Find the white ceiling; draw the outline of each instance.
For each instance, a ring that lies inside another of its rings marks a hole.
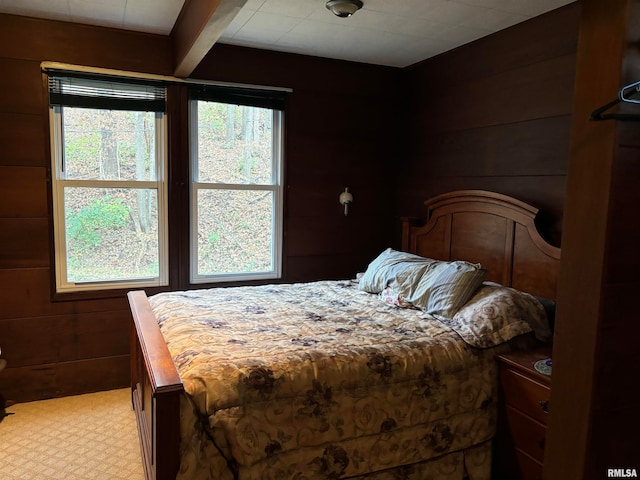
[[[567,4],[575,0],[363,0],[364,7],[349,18],[338,18],[325,8],[325,0],[248,0],[219,37],[218,42],[229,44],[397,67],[405,67]],[[170,33],[185,0],[0,0],[0,13],[6,13],[104,26],[166,35]]]

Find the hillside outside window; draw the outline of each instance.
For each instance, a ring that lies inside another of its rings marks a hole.
[[[191,139],[191,282],[195,283],[278,278],[281,274],[282,228],[282,143],[284,94],[277,92],[208,87],[194,87],[191,91],[190,113]]]

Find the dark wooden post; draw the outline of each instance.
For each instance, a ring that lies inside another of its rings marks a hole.
[[[631,67],[639,62],[628,62],[624,59],[637,54],[640,16],[639,0],[582,0],[569,166],[563,228],[562,250],[553,356],[550,418],[545,457],[544,478],[548,480],[563,479],[607,479],[608,469],[639,468],[637,433],[640,429],[640,398],[636,371],[640,356],[637,339],[640,334],[636,303],[638,286],[640,227],[638,208],[640,204],[640,122],[589,121],[591,112],[615,99],[621,87],[632,80],[640,80],[640,69],[630,76]]]

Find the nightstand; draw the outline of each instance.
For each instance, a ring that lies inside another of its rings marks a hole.
[[[503,478],[529,480],[541,480],[542,476],[546,427],[549,410],[550,386],[551,377],[535,370],[534,365],[536,361],[551,357],[551,348],[528,351],[519,351],[498,355],[500,382],[500,407],[494,466],[496,479]]]

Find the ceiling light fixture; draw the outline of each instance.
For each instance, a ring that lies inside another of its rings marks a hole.
[[[337,16],[342,18],[349,17],[352,15],[363,6],[363,2],[359,0],[330,0],[326,2],[326,8],[328,9]]]

